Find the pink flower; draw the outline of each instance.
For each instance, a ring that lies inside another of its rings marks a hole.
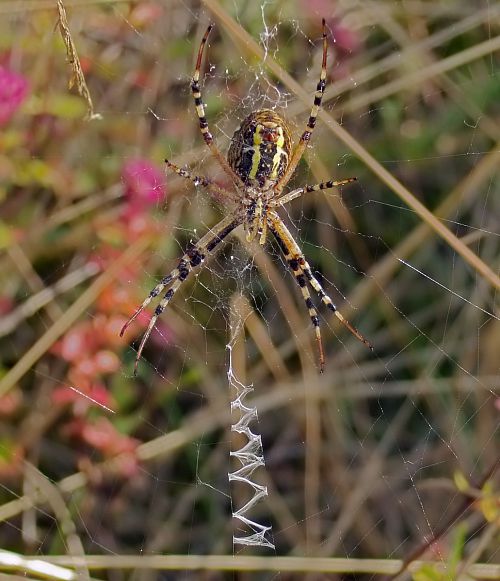
[[[362,43],[360,36],[354,29],[345,25],[340,18],[333,17],[326,23],[328,24],[332,34],[334,43],[334,48],[341,53],[341,58],[346,58],[350,55],[359,51]]]
[[[105,386],[97,381],[89,385],[81,384],[77,386],[68,385],[57,387],[52,392],[51,397],[53,404],[57,406],[73,405],[73,414],[77,417],[81,417],[86,415],[90,407],[102,407],[111,408],[117,404]]]
[[[63,338],[61,352],[62,357],[68,361],[76,361],[86,350],[86,341],[85,334],[78,329],[76,329],[67,333]]]
[[[134,206],[149,205],[154,205],[163,200],[165,193],[165,175],[160,169],[147,160],[138,158],[128,160],[124,165],[122,171],[122,179],[125,184],[127,197]]]
[[[0,126],[6,124],[25,99],[28,91],[28,82],[24,77],[0,65]]]
[[[85,442],[97,449],[107,456],[114,456],[125,452],[129,453],[133,453],[139,444],[137,440],[131,437],[121,434],[107,418],[101,417],[93,423],[86,422],[82,424],[82,428],[80,436]]]
[[[17,389],[7,393],[0,397],[0,416],[7,417],[11,416],[16,413],[19,409],[22,403],[22,396],[20,391]]]
[[[329,60],[332,77],[334,79],[343,78],[351,74],[350,69],[350,59],[362,49],[363,41],[362,37],[357,27],[353,25],[352,18],[349,20],[343,16],[341,9],[337,6],[337,2],[330,0],[299,0],[299,3],[305,15],[310,19],[313,26],[316,31],[312,36],[318,38],[318,30],[321,25],[321,16],[325,16],[328,41],[328,47],[330,55]],[[318,50],[321,43],[317,43]]]
[[[120,367],[120,361],[116,354],[109,350],[102,350],[97,352],[94,356],[94,363],[99,373],[107,374],[114,373],[118,371]]]

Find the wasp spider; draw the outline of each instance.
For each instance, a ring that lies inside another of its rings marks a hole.
[[[325,359],[320,330],[319,318],[308,289],[308,283],[326,306],[355,337],[372,349],[371,344],[342,316],[313,273],[299,246],[277,213],[278,208],[305,193],[338,187],[353,182],[357,178],[351,178],[338,181],[333,180],[304,186],[287,193],[282,193],[293,174],[311,138],[326,84],[327,39],[325,21],[323,18],[323,51],[321,72],[309,118],[298,143],[293,147],[289,129],[285,121],[273,110],[263,109],[250,113],[233,135],[226,160],[216,145],[206,119],[199,80],[203,53],[212,25],[208,27],[199,47],[195,69],[191,84],[200,130],[206,144],[234,186],[228,189],[203,176],[196,176],[166,160],[166,165],[180,176],[189,180],[196,186],[203,186],[228,208],[226,216],[196,243],[191,245],[180,259],[177,266],[155,286],[121,331],[122,336],[133,320],[168,286],[167,291],[155,310],[138,349],[135,365],[135,371],[144,346],[157,320],[193,269],[199,266],[234,229],[242,224],[246,232],[246,239],[250,242],[255,239],[264,246],[268,232],[272,233],[290,268],[300,289],[315,331],[318,346],[320,371],[323,371]]]

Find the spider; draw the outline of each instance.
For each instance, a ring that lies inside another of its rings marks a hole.
[[[309,118],[298,143],[293,148],[289,129],[286,122],[273,110],[263,109],[252,112],[243,121],[232,137],[226,159],[219,150],[209,129],[200,88],[200,71],[205,46],[213,25],[208,26],[199,47],[195,70],[191,82],[191,87],[202,136],[210,151],[232,183],[234,190],[217,184],[207,177],[193,175],[190,171],[165,160],[166,165],[181,177],[190,181],[196,186],[202,186],[227,207],[227,215],[196,243],[191,245],[180,259],[177,266],[156,285],[121,330],[121,336],[142,311],[168,286],[166,293],[156,308],[138,349],[134,369],[135,374],[144,346],[154,327],[157,320],[191,272],[203,262],[236,227],[243,225],[248,243],[257,239],[261,246],[266,243],[268,232],[272,233],[300,289],[314,329],[318,347],[320,373],[324,370],[325,358],[321,335],[319,318],[308,289],[308,283],[316,292],[323,303],[357,339],[373,350],[371,343],[352,325],[342,316],[315,276],[299,246],[277,212],[280,207],[305,193],[339,187],[353,182],[357,178],[350,178],[338,181],[331,180],[301,187],[287,193],[282,193],[284,188],[291,178],[311,138],[326,85],[327,39],[325,19],[322,23],[322,36],[323,48],[321,72]]]

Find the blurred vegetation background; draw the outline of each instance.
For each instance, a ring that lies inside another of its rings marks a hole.
[[[448,578],[431,566],[412,574],[415,580],[456,579],[475,563],[500,564],[498,479],[500,407],[498,296],[500,185],[499,2],[490,1],[373,1],[293,0],[256,3],[100,0],[64,2],[69,27],[97,118],[88,119],[88,104],[79,94],[60,29],[56,1],[3,0],[0,4],[0,416],[0,548],[37,557],[103,555],[96,578],[224,578],[223,573],[177,572],[160,574],[140,560],[146,555],[232,555],[233,511],[245,501],[243,492],[229,489],[231,434],[228,343],[231,347],[231,370],[244,385],[253,385],[266,466],[253,476],[268,487],[269,497],[252,510],[254,520],[271,525],[275,551],[248,548],[242,553],[302,557],[305,572],[316,557],[412,559],[417,553],[448,567]],[[133,377],[135,350],[150,317],[146,312],[122,339],[119,330],[157,281],[175,266],[177,257],[225,213],[206,193],[163,169],[163,158],[225,181],[200,136],[189,84],[200,39],[209,22],[215,23],[203,63],[203,93],[209,124],[224,153],[232,134],[249,111],[273,107],[289,120],[296,140],[309,113],[320,68],[322,16],[329,29],[328,84],[323,108],[363,150],[353,151],[324,116],[290,186],[356,176],[358,181],[340,192],[306,194],[281,211],[329,294],[376,348],[371,354],[320,309],[327,363],[324,375],[318,373],[313,331],[298,288],[273,243],[263,250],[245,243],[240,232],[184,286],[159,321]],[[377,171],[369,153],[460,241],[459,251]],[[375,574],[357,574],[329,574],[328,579],[373,579]],[[280,72],[288,72],[308,95],[308,104]],[[126,565],[118,560],[124,554],[136,557]],[[465,261],[462,246],[474,253]]]

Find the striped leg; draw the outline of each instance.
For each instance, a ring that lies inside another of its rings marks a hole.
[[[251,242],[257,238],[261,246],[265,245],[267,234],[267,221],[265,215],[265,210],[262,202],[262,198],[258,198],[255,204],[254,214],[248,227],[246,238],[247,242]]]
[[[266,242],[267,236],[268,224],[267,220],[265,216],[263,216],[258,232],[259,238],[259,245],[264,246]]]
[[[182,258],[178,267],[179,273],[178,277],[170,288],[166,293],[156,308],[153,315],[143,336],[137,352],[136,359],[134,365],[134,375],[137,374],[138,363],[141,357],[143,349],[155,325],[158,318],[165,309],[184,280],[192,269],[189,262],[185,263]],[[185,275],[184,278],[181,279],[181,275]]]
[[[174,281],[179,277],[179,268],[174,269],[157,284],[150,292],[147,298],[143,301],[142,305],[138,308],[121,329],[120,334],[121,338],[124,335],[128,328],[131,324],[142,312],[151,302],[154,298],[160,294],[166,286],[170,284]]]
[[[300,289],[315,331],[319,354],[320,373],[324,372],[325,358],[321,335],[319,318],[308,289],[307,286],[307,279],[298,259],[298,256],[289,245],[287,238],[291,237],[288,231],[283,229],[284,225],[278,217],[271,215],[269,221],[269,228],[273,234],[293,274]]]
[[[262,205],[262,199],[258,198],[253,206],[253,215],[251,219],[251,223],[248,224],[248,228],[246,236],[246,242],[252,242],[255,238],[257,236],[258,230],[262,217],[263,206]]]
[[[214,25],[209,25],[200,44],[194,73],[191,82],[191,88],[199,121],[199,127],[205,142],[214,156],[218,161],[222,168],[229,176],[237,187],[243,188],[244,184],[240,178],[233,170],[214,142],[213,137],[209,129],[202,99],[201,90],[199,81],[201,65],[204,49],[209,35]]]
[[[286,226],[274,211],[268,211],[269,225],[273,232],[277,232],[281,241],[280,245],[288,261],[287,254],[297,261],[297,264],[313,288],[318,294],[325,305],[337,318],[357,339],[368,347],[373,351],[373,345],[339,312],[331,299],[326,293],[319,282],[314,276],[311,269],[302,252]]]
[[[145,344],[151,333],[158,318],[165,309],[174,295],[193,269],[201,264],[204,260],[215,248],[221,242],[241,223],[243,219],[229,216],[219,222],[213,229],[208,232],[182,256],[177,266],[154,287],[142,304],[123,327],[120,336],[124,334],[128,327],[137,317],[166,286],[171,285],[156,308],[142,339],[137,354],[134,369],[134,375]]]
[[[323,51],[322,64],[319,83],[318,82],[314,98],[314,102],[311,111],[306,127],[298,143],[292,153],[289,164],[283,174],[274,187],[274,191],[279,194],[290,179],[298,164],[311,138],[316,122],[316,120],[322,100],[326,85],[326,81],[327,71],[326,67],[327,59],[327,39],[325,18],[322,21],[322,29]]]
[[[239,200],[238,196],[232,192],[213,182],[204,176],[193,175],[189,170],[179,167],[171,162],[167,159],[165,159],[165,164],[181,177],[189,180],[196,186],[206,187],[208,190],[218,201],[223,202],[228,198],[237,203]]]
[[[369,349],[373,351],[373,345],[339,312],[329,296],[325,292],[318,280],[314,276],[308,263],[302,254],[298,261],[311,285],[318,294],[323,302],[330,311],[332,311],[339,320],[359,341],[366,345]]]
[[[338,181],[331,180],[308,186],[304,186],[272,200],[270,201],[269,206],[274,207],[281,206],[301,196],[302,194],[317,191],[340,187],[356,181],[358,179],[354,177]]]

